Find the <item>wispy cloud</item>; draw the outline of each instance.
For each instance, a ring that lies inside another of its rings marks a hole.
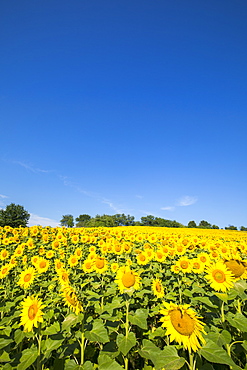
[[[195,196],[184,196],[179,200],[177,205],[180,206],[189,206],[196,203],[198,200],[199,199]]]
[[[55,227],[59,226],[59,222],[58,222],[55,220],[48,218],[37,215],[31,213],[30,216],[29,222],[28,226],[36,226],[34,225],[47,226]]]
[[[0,198],[4,199],[7,198],[8,198],[8,196],[0,194]]]
[[[56,171],[53,170],[46,170],[38,168],[24,162],[20,161],[12,161],[12,163],[19,165],[22,167],[23,167],[28,170],[34,173],[51,173]]]
[[[172,211],[176,208],[173,206],[165,206],[167,207],[162,207],[161,210],[170,211]]]
[[[145,198],[141,195],[136,195],[136,198],[141,199]]]

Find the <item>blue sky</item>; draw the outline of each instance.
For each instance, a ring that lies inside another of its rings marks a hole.
[[[1,2],[0,9],[0,125],[1,129],[0,150],[0,208],[12,203],[21,204],[31,215],[30,224],[57,226],[63,214],[79,215],[85,213],[92,215],[123,213],[133,215],[137,220],[148,214],[177,221],[186,225],[192,219],[198,223],[202,220],[224,227],[230,225],[247,226],[247,170],[246,165],[247,149],[247,4],[245,0],[170,1],[164,0],[70,0],[14,1]]]

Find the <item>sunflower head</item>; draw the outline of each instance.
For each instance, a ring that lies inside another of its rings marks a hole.
[[[201,334],[204,333],[203,327],[204,325],[199,319],[199,318],[193,310],[187,305],[177,305],[173,303],[164,303],[165,308],[160,310],[160,313],[163,315],[160,321],[164,324],[161,326],[166,328],[171,341],[175,340],[176,341],[184,346],[184,348],[189,350],[189,352],[193,351],[197,351],[201,346],[200,342],[204,343],[205,341]]]
[[[208,266],[207,271],[206,269],[207,274],[205,277],[208,281],[209,282],[211,287],[217,291],[222,291],[224,292],[232,288],[233,286],[234,277],[231,272],[222,261],[216,261],[218,262],[212,264],[212,265]]]
[[[32,331],[33,327],[38,327],[38,323],[44,322],[43,321],[43,314],[42,309],[46,306],[42,304],[42,301],[35,297],[28,297],[24,299],[24,301],[20,304],[22,305],[21,320],[20,325],[24,325],[24,331],[28,331],[28,332]]]
[[[117,272],[116,280],[115,281],[118,285],[121,292],[122,293],[133,293],[133,291],[139,289],[140,285],[140,278],[139,274],[135,271],[130,269],[130,266],[127,265],[120,268]]]

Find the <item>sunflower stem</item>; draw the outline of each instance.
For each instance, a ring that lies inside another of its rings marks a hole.
[[[223,325],[225,322],[224,307],[224,301],[222,301],[221,308],[221,318]]]
[[[84,319],[83,317],[82,324],[82,330],[81,341],[80,345],[81,349],[81,365],[85,364],[84,363],[84,348],[85,342],[84,344],[85,340],[84,327]]]
[[[125,331],[125,335],[127,341],[129,330],[129,305],[130,303],[128,299],[127,298],[125,302],[126,304],[126,316]],[[128,359],[126,354],[126,357],[124,359],[125,366],[125,370],[128,370]]]

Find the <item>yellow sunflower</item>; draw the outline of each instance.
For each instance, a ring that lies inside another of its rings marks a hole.
[[[234,276],[233,276],[231,271],[229,270],[228,269],[224,263],[220,261],[218,261],[212,264],[213,265],[208,266],[206,271],[207,275],[205,277],[208,281],[209,282],[211,287],[217,291],[221,291],[225,292],[233,287]]]
[[[73,255],[71,255],[68,260],[68,265],[69,263],[70,267],[74,267],[77,266],[79,261],[77,256]]]
[[[64,301],[71,310],[77,315],[82,311],[82,307],[77,297],[76,293],[74,289],[68,285],[67,286],[63,286],[61,290]]]
[[[149,263],[149,259],[146,253],[147,252],[142,252],[138,254],[137,257],[137,263],[140,265],[145,265]]]
[[[47,271],[49,267],[50,262],[47,260],[43,258],[40,258],[38,261],[37,265],[36,263],[36,268],[38,272],[39,273],[43,273]]]
[[[63,286],[64,285],[69,285],[70,281],[69,283],[69,273],[63,268],[59,269],[61,270],[57,270],[57,272],[60,284]]]
[[[107,260],[103,257],[101,257],[97,256],[97,257],[94,261],[94,268],[96,272],[100,273],[104,273],[108,268],[108,264]]]
[[[33,283],[35,276],[36,272],[34,268],[32,267],[30,267],[25,270],[21,272],[19,281],[18,282],[18,286],[19,284],[22,288],[26,289]]]
[[[6,276],[7,276],[11,268],[10,264],[7,264],[3,265],[0,269],[0,279],[2,279]]]
[[[38,322],[43,322],[43,314],[42,309],[46,306],[42,304],[42,301],[37,298],[33,297],[28,297],[24,299],[24,301],[20,304],[22,305],[21,320],[20,325],[24,325],[24,331],[28,332],[32,331],[33,327],[38,327]]]
[[[152,289],[154,294],[157,298],[161,298],[164,297],[164,289],[162,283],[160,279],[154,279],[152,282]]]
[[[116,272],[118,270],[119,266],[117,262],[113,262],[111,265],[111,270],[112,272]]]
[[[92,272],[94,269],[94,265],[93,260],[89,259],[85,259],[87,260],[84,260],[82,267],[82,268],[85,273],[90,272]]]
[[[168,330],[166,334],[170,336],[171,342],[175,340],[186,349],[191,353],[191,350],[195,352],[201,347],[200,342],[205,343],[202,333],[205,333],[202,326],[206,325],[199,320],[200,317],[187,305],[177,305],[173,303],[164,303],[165,308],[161,309],[160,312],[163,316],[159,321],[163,322],[162,327],[164,327]]]
[[[192,269],[191,262],[187,257],[184,256],[180,258],[176,263],[176,265],[181,269],[179,270],[185,273],[190,273]]]
[[[231,271],[233,276],[237,279],[239,279],[245,277],[246,271],[246,266],[245,262],[237,260],[231,259],[230,260],[226,260],[224,263],[229,270]]]
[[[9,256],[9,252],[5,249],[3,249],[0,253],[0,259],[3,260],[7,259]]]
[[[122,266],[124,267],[120,267],[117,273],[115,282],[117,283],[122,294],[123,293],[131,293],[135,290],[138,290],[140,286],[140,277],[136,271],[131,270],[129,266]]]

